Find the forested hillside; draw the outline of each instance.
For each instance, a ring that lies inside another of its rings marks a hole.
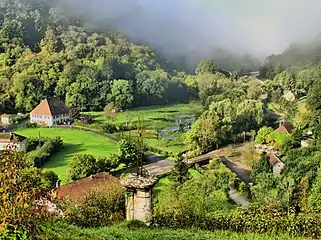
[[[307,66],[311,66],[315,65],[319,63],[321,59],[321,36],[308,42],[302,43],[294,43],[289,46],[284,52],[280,54],[272,55],[266,58],[264,65],[260,68],[260,73],[262,77],[270,79],[275,77],[279,73],[289,68],[293,69],[300,68]]]
[[[70,19],[61,14],[56,8],[52,8],[48,5],[50,1],[44,0],[34,0],[30,1],[18,0],[1,0],[0,17],[1,21],[0,44],[0,112],[29,111],[38,104],[41,99],[54,96],[64,100],[70,107],[78,107],[84,110],[102,110],[108,101],[113,101],[118,108],[128,108],[136,105],[153,104],[161,104],[173,102],[184,101],[188,99],[187,88],[183,82],[184,74],[177,71],[153,50],[145,46],[132,44],[123,37],[112,32],[97,32],[84,23]]]

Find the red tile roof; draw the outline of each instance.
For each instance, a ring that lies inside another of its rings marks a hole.
[[[277,155],[272,151],[268,153],[269,159],[270,159],[270,163],[272,166],[276,164],[276,163],[281,161]]]
[[[44,100],[43,100],[36,108],[32,110],[31,114],[33,115],[50,116],[54,116],[64,114],[69,114],[70,112],[70,108],[65,105],[62,101],[54,98],[49,98]]]
[[[283,122],[282,123],[281,121],[280,126],[279,128],[275,130],[275,132],[284,133],[292,133],[295,128],[291,123]]]
[[[63,199],[61,198],[69,197],[71,200],[76,201],[80,199],[80,198],[84,196],[92,190],[111,184],[116,184],[120,186],[121,186],[120,180],[106,173],[99,173],[90,177],[84,178],[68,184],[61,186],[57,188],[57,194],[58,198]]]

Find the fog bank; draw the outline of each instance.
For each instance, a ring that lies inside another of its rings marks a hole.
[[[250,53],[255,56],[262,57],[274,53],[280,53],[291,43],[297,41],[306,41],[315,37],[321,31],[321,0],[315,0],[195,0],[61,0],[61,6],[71,12],[79,13],[96,21],[104,21],[123,31],[129,38],[139,42],[148,43],[153,47],[159,49],[166,55],[177,57],[185,55],[191,59],[214,57],[213,52],[219,48],[238,53]]]

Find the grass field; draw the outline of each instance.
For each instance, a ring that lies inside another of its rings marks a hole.
[[[142,117],[144,121],[144,125],[146,129],[162,129],[166,127],[172,126],[176,115],[196,115],[201,114],[204,110],[202,106],[199,102],[193,102],[186,104],[182,104],[159,106],[143,107],[134,109],[127,112],[118,113],[114,120],[107,120],[104,116],[103,112],[87,112],[86,114],[94,117],[95,121],[100,123],[109,122],[113,123],[117,125],[122,125],[128,123],[128,124],[137,122],[139,116],[143,116]]]
[[[308,238],[298,238],[281,234],[271,236],[263,234],[262,235],[254,234],[240,234],[227,231],[217,231],[213,232],[193,230],[172,229],[152,228],[140,228],[131,230],[121,225],[117,226],[93,229],[83,229],[62,223],[57,223],[49,233],[50,239],[60,240],[101,240],[105,239],[112,240],[179,240],[277,240],[303,240]]]
[[[64,145],[60,152],[52,156],[48,162],[44,165],[44,169],[54,171],[59,177],[62,181],[62,185],[69,181],[68,174],[68,163],[71,158],[76,154],[80,154],[87,153],[91,154],[95,156],[106,156],[113,153],[117,153],[118,148],[116,143],[102,136],[87,132],[69,129],[43,128],[35,128],[37,129],[30,128],[26,128],[15,131],[17,133],[27,137],[34,137],[38,136],[55,137],[60,136],[63,141]]]

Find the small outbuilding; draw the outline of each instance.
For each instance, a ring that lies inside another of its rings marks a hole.
[[[7,125],[11,124],[12,119],[11,115],[6,114],[2,114],[1,117],[1,123]]]
[[[286,133],[291,134],[295,129],[295,128],[292,124],[285,121],[286,120],[281,120],[280,123],[279,128],[275,130],[275,132],[282,133]]]
[[[3,150],[19,150],[24,151],[25,149],[25,143],[26,137],[13,133],[0,133],[0,151]]]
[[[275,176],[280,176],[285,166],[284,162],[278,157],[274,151],[270,151],[268,154],[269,158],[269,161],[273,169],[273,172]]]

